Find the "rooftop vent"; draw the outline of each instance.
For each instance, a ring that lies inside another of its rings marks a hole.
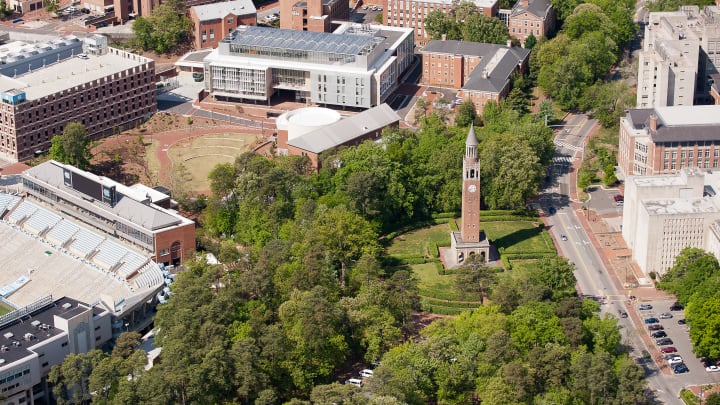
[[[12,332],[8,332],[3,335],[6,339],[10,339],[14,337],[14,334]]]
[[[39,327],[41,324],[41,322],[37,320],[35,320],[31,322],[31,325],[34,327]]]
[[[64,303],[62,306],[63,309],[67,309],[66,310],[71,308],[72,306],[72,304],[70,303]]]

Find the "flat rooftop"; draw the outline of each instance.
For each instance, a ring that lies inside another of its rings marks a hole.
[[[33,312],[30,317],[24,317],[22,322],[14,323],[0,329],[0,345],[5,346],[6,351],[0,351],[0,359],[4,360],[4,364],[12,363],[33,354],[28,348],[34,346],[43,341],[51,339],[65,332],[61,329],[54,327],[54,316],[67,317],[69,313],[77,311],[78,309],[85,310],[85,308],[78,308],[79,302],[71,298],[63,297],[43,309]],[[34,326],[40,324],[51,325],[51,327],[42,329],[36,326]],[[31,340],[25,340],[26,334],[32,334]]]
[[[641,203],[649,213],[658,215],[697,214],[718,213],[720,210],[717,205],[714,198],[704,198],[682,199],[681,198],[669,199],[643,200]]]
[[[365,54],[374,47],[373,35],[358,35],[303,31],[253,26],[240,26],[229,36],[225,37],[222,41],[228,41],[233,45],[238,45],[318,52],[352,55]]]
[[[109,52],[103,55],[88,55],[87,59],[81,59],[77,57],[72,57],[15,78],[8,77],[0,75],[0,93],[15,89],[25,91],[27,100],[34,100],[99,79],[130,68],[142,65],[151,61],[150,59],[137,55],[111,48],[108,48]],[[125,53],[128,57],[124,57],[116,53]]]

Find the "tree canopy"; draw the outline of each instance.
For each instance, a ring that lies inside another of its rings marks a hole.
[[[133,30],[137,42],[140,47],[145,50],[152,50],[159,53],[167,53],[173,51],[184,41],[189,37],[192,26],[192,22],[186,15],[186,8],[185,3],[180,0],[170,0],[162,3],[154,9],[149,17],[138,17],[133,26]]]
[[[86,169],[92,156],[90,151],[91,145],[91,141],[83,124],[79,122],[71,122],[66,125],[61,135],[56,135],[51,139],[50,158],[60,162],[70,164],[82,169]]]
[[[425,28],[432,40],[440,40],[444,35],[447,40],[460,40],[474,42],[505,44],[509,38],[507,26],[500,20],[480,13],[474,3],[467,1],[463,1],[456,6],[451,12],[446,14],[438,10],[429,12],[424,20]]]

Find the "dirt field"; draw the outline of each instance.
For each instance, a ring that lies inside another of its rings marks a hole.
[[[185,166],[186,172],[185,191],[200,193],[209,192],[208,174],[216,164],[233,162],[236,157],[258,145],[260,139],[251,129],[229,126],[219,127],[208,120],[199,119],[189,122],[181,117],[164,114],[156,114],[152,119],[139,128],[102,140],[93,150],[93,170],[97,173],[128,185],[140,182],[150,186],[162,185],[172,188],[173,168],[181,164]]]

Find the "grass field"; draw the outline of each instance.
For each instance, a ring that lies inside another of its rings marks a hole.
[[[472,308],[473,304],[460,302],[454,286],[456,276],[452,274],[443,275],[438,272],[438,265],[433,261],[428,263],[404,265],[403,268],[410,268],[417,279],[420,293],[423,297],[422,304],[425,310],[440,314],[455,314],[465,309]],[[482,226],[490,240],[494,241],[498,249],[502,247],[506,254],[533,253],[554,253],[555,249],[545,231],[529,221],[499,221],[497,222],[483,222]],[[400,258],[408,258],[413,257],[430,259],[435,257],[435,243],[441,246],[449,246],[450,225],[444,223],[407,232],[393,239],[387,250],[388,255]],[[512,261],[513,271],[500,274],[501,277],[512,277],[516,275],[523,274],[531,270],[537,259],[516,259]]]
[[[222,163],[232,163],[237,156],[249,150],[256,139],[255,135],[232,134],[211,134],[197,137],[176,143],[169,148],[168,154],[173,162],[173,166],[184,164],[192,178],[187,186],[187,190],[205,190],[209,189],[208,175],[215,165]]]
[[[430,247],[434,250],[433,242],[437,243],[441,246],[449,246],[450,240],[450,226],[446,223],[436,225],[419,229],[397,236],[390,245],[387,250],[388,255],[415,255],[423,257]]]
[[[11,312],[15,309],[11,307],[3,302],[0,302],[0,316]]]
[[[501,221],[497,222],[483,222],[481,225],[485,231],[488,238],[493,241],[498,249],[503,248],[508,253],[554,252],[555,250],[551,243],[549,238],[543,236],[544,230],[527,221]]]

